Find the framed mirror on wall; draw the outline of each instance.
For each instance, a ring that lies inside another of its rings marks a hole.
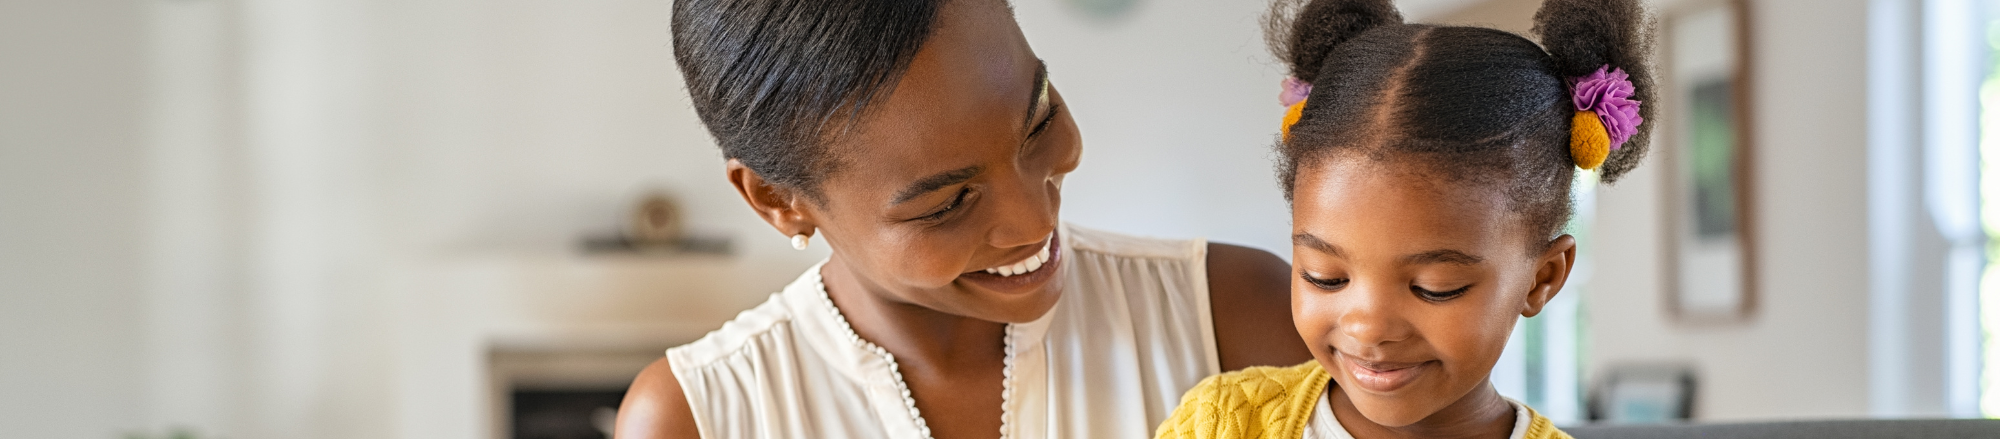
[[[1695,323],[1722,323],[1746,321],[1753,316],[1757,303],[1753,193],[1753,138],[1749,9],[1745,0],[1697,0],[1668,11],[1663,28],[1660,76],[1662,109],[1661,158],[1667,173],[1667,217],[1667,310],[1676,321]]]

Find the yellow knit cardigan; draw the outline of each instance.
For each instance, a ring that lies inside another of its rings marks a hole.
[[[1300,439],[1330,378],[1315,360],[1286,368],[1256,367],[1209,377],[1185,393],[1178,408],[1157,430],[1156,439]],[[1560,431],[1546,418],[1530,409],[1531,420],[1525,435],[1525,439],[1572,439],[1569,435]]]

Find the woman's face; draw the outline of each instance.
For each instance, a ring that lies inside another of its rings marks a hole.
[[[821,183],[822,202],[802,204],[807,216],[848,273],[878,295],[947,313],[998,322],[1024,322],[1036,319],[1053,306],[1059,293],[1054,280],[1062,262],[1053,256],[1031,272],[1007,274],[1010,269],[1035,267],[1040,255],[1053,255],[1062,179],[1079,164],[1080,134],[1004,2],[952,1],[941,10],[935,30],[887,98],[874,103],[852,133],[828,147],[838,166]]]
[[[1529,252],[1529,233],[1509,211],[1506,197],[1500,191],[1445,183],[1404,166],[1357,160],[1332,159],[1300,171],[1294,195],[1294,253],[1293,314],[1297,329],[1316,358],[1361,413],[1376,424],[1389,427],[1410,426],[1448,408],[1484,386],[1518,317],[1535,315],[1566,279],[1573,242],[1565,236],[1550,252]]]

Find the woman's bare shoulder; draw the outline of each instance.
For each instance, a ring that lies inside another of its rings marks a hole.
[[[628,390],[618,412],[614,436],[624,439],[698,439],[700,435],[684,392],[673,371],[669,359],[662,357],[641,371]]]
[[[1292,324],[1290,308],[1291,265],[1270,252],[1254,248],[1220,243],[1209,243],[1206,265],[1219,362],[1224,372],[1252,366],[1291,366],[1312,358]]]

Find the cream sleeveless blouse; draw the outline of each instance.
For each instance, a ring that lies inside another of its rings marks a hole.
[[[1007,327],[1002,438],[1148,438],[1175,407],[1182,393],[1205,377],[1219,372],[1205,270],[1206,244],[1203,240],[1162,240],[1127,236],[1063,225],[1060,229],[1064,291],[1052,311],[1032,322]],[[673,372],[681,385],[703,438],[929,438],[924,416],[952,416],[948,413],[919,414],[892,354],[857,336],[826,294],[816,265],[779,293],[697,341],[667,350]]]

